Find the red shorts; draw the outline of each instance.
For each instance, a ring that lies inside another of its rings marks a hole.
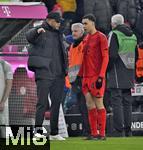
[[[105,88],[105,79],[103,79],[103,83],[101,88],[99,89],[96,88],[96,84],[95,84],[98,77],[91,77],[87,78],[83,78],[82,85],[82,90],[85,96],[88,92],[90,93],[94,96],[99,98],[104,96]]]

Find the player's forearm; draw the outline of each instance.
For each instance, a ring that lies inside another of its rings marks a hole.
[[[102,64],[100,74],[99,76],[104,78],[105,77],[108,64],[109,60],[109,56],[107,56],[109,55],[105,56],[104,55]]]

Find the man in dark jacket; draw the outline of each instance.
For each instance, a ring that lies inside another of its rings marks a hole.
[[[132,102],[132,98],[130,90],[134,85],[133,83],[134,81],[134,67],[135,51],[137,40],[136,42],[136,37],[128,26],[124,24],[124,19],[122,15],[118,14],[111,17],[111,24],[113,29],[111,33],[110,31],[109,38],[109,55],[110,59],[109,60],[109,64],[107,74],[107,88],[110,89],[111,95],[111,101],[113,109],[113,116],[114,136],[123,136],[125,130],[125,136],[130,136],[131,134],[131,126]]]
[[[124,16],[125,22],[126,22],[132,27],[134,27],[135,26],[137,14],[135,1],[137,0],[109,0],[112,8],[112,14],[122,14]]]
[[[47,109],[48,105],[49,105],[48,100],[49,94],[51,100],[50,117],[51,133],[50,139],[53,140],[53,139],[58,140],[64,140],[64,138],[59,135],[58,132],[58,125],[59,109],[62,98],[63,91],[64,87],[64,79],[66,71],[66,53],[65,48],[63,42],[63,36],[60,32],[60,30],[59,30],[62,18],[60,17],[59,13],[55,13],[51,12],[47,17],[46,21],[40,26],[30,30],[26,35],[27,39],[31,45],[31,50],[30,48],[29,55],[28,66],[30,70],[34,71],[35,74],[35,78],[37,86],[37,90],[38,100],[36,108],[36,114],[35,127],[41,127],[43,123],[44,118],[44,114]],[[41,131],[37,131],[36,136],[40,137]]]

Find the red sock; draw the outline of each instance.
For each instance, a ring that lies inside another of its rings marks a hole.
[[[99,127],[99,133],[101,136],[105,136],[106,120],[106,110],[104,107],[103,109],[99,109],[98,112],[98,121],[100,129]]]
[[[91,135],[96,136],[97,134],[97,110],[98,109],[94,108],[90,110],[88,110],[88,114],[89,122],[91,130]]]
[[[100,121],[101,117],[102,116],[98,115],[98,111],[97,114],[97,130],[100,130],[101,126]]]

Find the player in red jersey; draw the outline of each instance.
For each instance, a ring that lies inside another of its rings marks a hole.
[[[88,34],[84,41],[84,47],[83,52],[84,52],[82,68],[80,71],[80,75],[81,74],[83,78],[82,85],[82,89],[84,94],[86,98],[88,110],[89,119],[91,131],[91,136],[87,139],[99,139],[104,140],[105,138],[106,117],[106,111],[103,103],[103,99],[105,88],[105,78],[106,70],[108,63],[109,59],[108,52],[108,44],[106,36],[102,33],[96,30],[95,23],[95,17],[91,14],[90,14],[83,17],[82,22],[85,30]],[[96,128],[100,127],[99,128],[99,129]]]

